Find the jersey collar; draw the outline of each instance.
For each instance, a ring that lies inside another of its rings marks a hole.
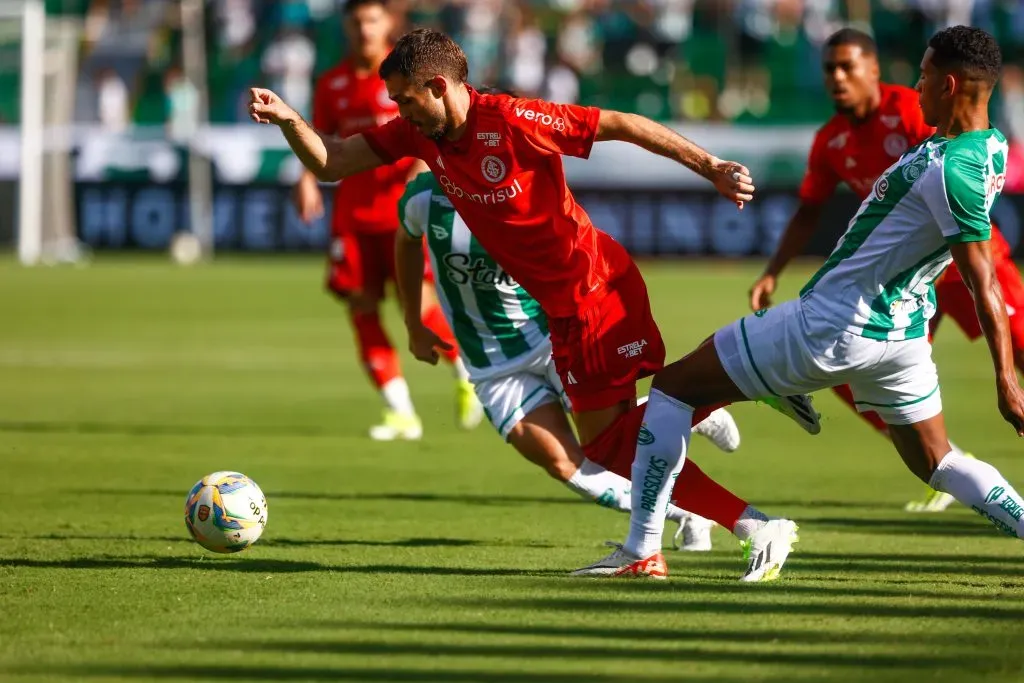
[[[450,141],[444,138],[441,142],[442,148],[450,152],[460,154],[468,151],[476,125],[479,94],[473,87],[467,84],[466,86],[470,96],[470,104],[467,112],[466,127],[462,137],[456,141]]]

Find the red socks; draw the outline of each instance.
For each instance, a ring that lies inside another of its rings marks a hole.
[[[353,313],[351,319],[361,360],[372,382],[379,389],[393,379],[401,376],[400,366],[398,356],[381,324],[378,313]]]

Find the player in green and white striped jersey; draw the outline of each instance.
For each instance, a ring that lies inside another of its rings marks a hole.
[[[479,245],[431,173],[423,173],[410,182],[399,204],[400,232],[396,242],[396,272],[404,310],[418,310],[424,261],[422,251],[425,242],[431,260],[438,298],[457,340],[460,353],[486,415],[503,438],[510,442],[522,455],[577,492],[606,506],[628,512],[630,505],[630,481],[601,467],[585,457],[572,431],[565,413],[572,410],[552,360],[546,319],[539,306]],[[680,523],[676,544],[686,550],[709,550],[711,522],[671,505],[666,516]],[[727,451],[739,446],[739,432],[729,413],[717,410],[696,429]],[[410,345],[418,359],[436,362],[439,339],[418,321],[409,320]]]
[[[1001,53],[993,37],[980,29],[957,25],[935,34],[923,59],[918,89],[925,122],[938,128],[935,135],[907,152],[876,181],[872,194],[865,199],[834,252],[802,290],[799,298],[742,319],[722,329],[696,351],[655,375],[651,389],[672,395],[680,408],[648,419],[647,427],[654,435],[651,448],[672,448],[677,425],[687,423],[692,406],[809,392],[848,382],[859,409],[876,411],[886,422],[894,445],[913,473],[937,490],[948,493],[1010,535],[1024,539],[1024,500],[992,465],[954,452],[947,439],[936,370],[927,338],[927,322],[935,310],[934,281],[954,259],[974,296],[979,320],[992,352],[1000,413],[1024,437],[1024,395],[1016,375],[1006,310],[990,254],[990,211],[1003,186],[1008,149],[1004,136],[989,124],[987,106],[1001,67]]]

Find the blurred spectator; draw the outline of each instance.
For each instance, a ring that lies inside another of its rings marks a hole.
[[[262,62],[262,70],[269,78],[269,87],[277,92],[299,112],[305,115],[309,114],[312,95],[312,85],[313,71],[316,59],[316,50],[312,41],[298,25],[286,23],[264,52]]]
[[[628,108],[663,118],[811,123],[827,113],[821,109],[820,49],[824,39],[843,24],[865,29],[877,39],[884,79],[910,85],[916,80],[919,59],[932,32],[951,23],[974,23],[992,32],[1003,47],[1007,65],[1024,62],[1024,0],[391,0],[401,31],[425,24],[451,33],[469,55],[472,83],[500,83],[525,93],[554,99]],[[334,30],[342,0],[211,0],[207,3],[211,114],[218,123],[244,120],[244,109],[235,106],[243,86],[263,77],[301,110],[308,110],[313,72],[333,62],[343,49]],[[173,111],[164,98],[188,100],[180,82],[163,73],[180,43],[180,27],[173,20],[179,0],[83,0],[79,5],[83,20],[82,109],[103,100],[109,126],[125,125],[113,110]],[[105,82],[102,98],[98,91],[101,79],[88,76],[113,65],[122,80]]]
[[[196,131],[198,122],[199,92],[192,82],[187,79],[181,68],[175,65],[170,68],[165,74],[164,83],[166,102],[168,138],[176,143],[183,144],[188,142]]]
[[[544,33],[540,30],[536,17],[525,4],[521,4],[518,8],[510,12],[512,25],[509,29],[507,41],[508,78],[512,89],[525,97],[539,97],[545,82],[547,42]]]
[[[129,91],[125,82],[113,68],[106,68],[99,71],[96,76],[97,113],[100,122],[107,131],[114,132],[121,132],[127,128],[129,117]]]

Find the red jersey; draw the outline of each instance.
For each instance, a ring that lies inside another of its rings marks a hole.
[[[322,133],[347,137],[386,123],[398,115],[398,107],[389,97],[384,83],[375,72],[358,73],[351,62],[347,60],[320,76],[317,82],[314,97],[313,125]],[[396,206],[404,191],[413,160],[407,159],[395,164],[366,171],[346,178],[338,186],[334,202],[332,228],[337,235],[352,232],[365,233],[382,233],[396,230],[398,224]]]
[[[862,200],[869,195],[876,179],[906,151],[934,134],[935,129],[925,123],[916,90],[905,87],[881,83],[881,100],[878,110],[864,122],[854,123],[841,114],[834,115],[817,133],[813,143],[806,172],[799,193],[800,200],[808,204],[822,204],[830,198],[839,182],[845,182]]]
[[[484,95],[470,89],[471,101],[464,134],[456,141],[429,139],[402,118],[364,133],[368,143],[385,163],[409,154],[425,161],[481,246],[536,299],[549,317],[573,317],[605,293],[608,284],[627,272],[633,263],[622,245],[594,227],[586,213],[576,202],[565,181],[561,154],[588,158],[597,133],[600,109],[514,98],[503,95]]]
[[[857,124],[840,114],[834,115],[817,133],[812,146],[806,172],[799,193],[800,200],[808,204],[822,204],[830,198],[839,182],[845,182],[862,201],[870,194],[877,178],[907,150],[932,136],[936,130],[924,122],[917,92],[911,88],[881,83],[881,100],[878,110],[867,120]],[[993,224],[992,243],[995,258],[1008,258],[1012,250]]]

